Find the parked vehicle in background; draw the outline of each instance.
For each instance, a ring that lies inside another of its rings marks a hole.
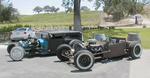
[[[105,41],[106,39],[106,38],[105,34],[97,34],[95,37],[96,40],[99,41]]]
[[[16,41],[28,39],[29,36],[34,38],[35,36],[36,38],[35,32],[36,31],[34,31],[30,28],[17,28],[16,30],[12,31],[12,33],[10,37],[11,41]]]

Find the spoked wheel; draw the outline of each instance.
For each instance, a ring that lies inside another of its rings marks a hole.
[[[131,47],[130,54],[130,56],[133,58],[131,59],[136,59],[141,57],[142,52],[142,48],[140,44],[135,44],[135,45]]]
[[[94,58],[93,54],[87,50],[80,50],[79,53],[78,51],[76,55],[75,53],[74,62],[75,66],[80,70],[84,71],[89,70],[93,67],[95,61]]]
[[[21,47],[16,47],[12,48],[12,50],[10,52],[10,58],[14,61],[21,61],[23,58],[25,54],[25,52],[23,48]]]
[[[65,44],[62,45],[61,45],[57,48],[56,52],[57,50],[56,54],[58,58],[62,61],[68,61],[70,59],[66,57],[69,56],[71,49],[71,47],[69,45]]]

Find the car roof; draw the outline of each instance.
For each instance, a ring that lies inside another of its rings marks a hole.
[[[29,27],[23,27],[19,28],[16,28],[16,30],[23,29],[32,29]]]
[[[70,30],[64,31],[55,31],[49,30],[51,31],[41,31],[44,33],[56,34],[60,34],[71,33],[78,33],[83,34],[79,31],[74,31]]]

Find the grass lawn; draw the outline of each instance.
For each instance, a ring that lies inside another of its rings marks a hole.
[[[55,13],[47,14],[39,14],[31,15],[21,16],[20,21],[21,24],[37,25],[39,26],[42,25],[47,25],[54,26],[52,25],[56,26],[54,25],[58,26],[61,25],[59,26],[64,26],[73,25],[73,18],[74,14],[73,13],[69,13],[67,14],[63,12],[59,13]],[[81,12],[82,25],[93,25],[98,24],[100,20],[99,19],[99,12],[92,11],[90,12]]]
[[[67,14],[63,12],[61,12],[59,13],[42,14],[28,15],[21,15],[19,19],[19,22],[12,23],[8,24],[7,23],[5,24],[0,24],[0,27],[5,26],[12,26],[18,24],[24,25],[28,25],[40,27],[45,26],[72,26],[73,24],[73,18],[74,14],[73,13],[69,13]],[[86,26],[89,25],[94,25],[94,26],[99,24],[100,20],[100,13],[95,11],[91,11],[89,12],[81,12],[82,25]]]
[[[127,28],[129,29],[125,28],[127,29],[110,29],[112,30],[104,29],[102,30],[98,29],[92,30],[88,30],[84,31],[84,36],[85,40],[86,40],[93,37],[93,35],[100,33],[102,34],[106,34],[108,36],[122,37],[127,38],[128,33],[131,32],[135,32],[140,34],[142,40],[142,44],[145,49],[150,49],[150,28],[140,29],[142,28]]]

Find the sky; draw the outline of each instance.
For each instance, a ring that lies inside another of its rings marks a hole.
[[[31,15],[35,13],[33,11],[34,7],[38,6],[43,7],[47,5],[51,6],[55,6],[60,8],[60,11],[65,11],[64,7],[61,6],[62,2],[62,0],[11,0],[9,1],[13,3],[13,7],[18,9],[19,13],[22,15]],[[81,0],[81,6],[87,6],[88,7],[92,10],[94,10],[94,0],[93,2],[89,2],[86,0]]]

